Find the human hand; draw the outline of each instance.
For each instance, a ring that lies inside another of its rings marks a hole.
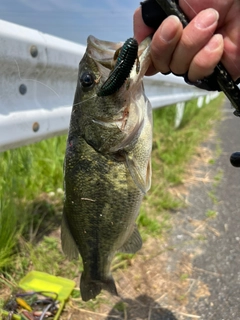
[[[235,81],[240,75],[240,8],[240,2],[236,0],[221,1],[217,0],[179,0],[179,4],[182,9],[191,22],[183,29],[182,25],[178,18],[174,16],[170,16],[164,20],[153,36],[151,47],[152,64],[146,75],[151,75],[157,72],[166,73],[170,71],[176,74],[182,75],[188,72],[188,79],[193,82],[211,74],[220,59]],[[151,34],[155,31],[144,24],[141,13],[140,7],[134,14],[134,35],[139,43],[147,36]]]

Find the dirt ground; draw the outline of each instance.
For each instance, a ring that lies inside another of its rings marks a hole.
[[[131,265],[125,270],[117,270],[114,274],[120,298],[112,297],[105,292],[101,295],[109,302],[100,304],[97,311],[93,311],[85,309],[80,309],[74,305],[76,301],[71,301],[67,306],[65,312],[64,319],[74,320],[81,319],[87,320],[108,319],[140,320],[151,319],[165,320],[186,319],[187,316],[191,318],[199,318],[195,315],[189,315],[187,306],[190,292],[194,292],[196,299],[209,295],[208,290],[205,285],[196,280],[192,279],[192,272],[191,255],[184,254],[175,266],[169,264],[169,253],[172,249],[168,247],[161,242],[154,239],[147,242],[137,257],[133,260]]]

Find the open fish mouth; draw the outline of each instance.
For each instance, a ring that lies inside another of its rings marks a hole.
[[[143,86],[142,80],[150,64],[150,48],[151,38],[149,37],[144,40],[138,45],[134,38],[130,38],[125,42],[113,42],[100,40],[91,35],[88,38],[87,54],[97,65],[100,76],[100,81],[99,88],[97,92],[97,96],[109,96],[109,100],[114,93],[113,99],[120,99],[119,108],[114,107],[114,110],[109,117],[107,113],[95,115],[92,121],[96,126],[106,130],[114,130],[121,132],[121,139],[119,135],[118,141],[110,146],[108,141],[113,141],[112,137],[104,141],[98,150],[102,152],[106,150],[111,153],[117,152],[123,149],[130,144],[136,142],[142,130],[144,123],[144,116],[143,107],[146,101]],[[119,60],[115,63],[119,56],[122,57],[122,52],[129,40],[136,43],[137,50],[133,60],[133,66],[130,64],[128,75],[121,84],[119,81],[119,76],[122,70],[116,66]],[[108,94],[102,94],[102,89],[104,86],[109,90]],[[119,54],[119,48],[122,51]],[[108,109],[110,108],[110,104],[108,104]],[[113,79],[111,76],[114,74]]]
[[[87,40],[88,45],[87,54],[93,59],[97,62],[111,71],[114,67],[116,61],[115,57],[117,52],[124,44],[124,42],[115,42],[100,40],[91,35],[90,35]],[[137,58],[135,64],[139,64],[140,69],[137,66],[132,68],[130,75],[130,79],[138,77],[136,78],[142,78],[147,70],[150,63],[150,45],[151,39],[152,38],[148,37],[140,43],[138,49]],[[134,83],[137,80],[135,79]]]
[[[101,64],[110,69],[113,67],[113,58],[115,53],[118,49],[122,47],[123,43],[124,42],[117,42],[119,43],[102,40],[100,40],[91,35],[90,35],[87,40],[88,48],[87,52],[90,57]]]

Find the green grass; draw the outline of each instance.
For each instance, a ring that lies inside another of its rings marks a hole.
[[[214,182],[213,186],[216,187],[218,186],[221,181],[223,177],[223,172],[222,170],[218,170],[218,171],[214,177]]]
[[[181,281],[185,281],[185,280],[189,279],[189,275],[185,273],[184,273],[180,275],[180,279]]]
[[[34,235],[38,234],[38,238],[41,234],[41,230],[45,234],[47,230],[51,231],[56,220],[60,221],[61,208],[62,204],[62,193],[58,191],[62,190],[62,166],[66,137],[57,137],[52,139],[40,142],[33,145],[23,147],[15,150],[11,150],[0,154],[0,170],[1,174],[0,179],[0,270],[8,269],[11,265],[15,263],[16,256],[21,250],[20,241],[21,237],[35,241]],[[54,193],[55,196],[50,197],[49,193]]]
[[[45,272],[59,276],[64,276],[71,279],[77,277],[82,270],[82,268],[79,268],[77,261],[66,261],[66,257],[63,254],[59,246],[59,242],[56,238],[50,237],[45,236],[36,248],[34,245],[28,244],[27,250],[30,257],[31,264],[31,268],[40,271]]]
[[[4,212],[0,217],[0,232],[1,236],[0,249],[0,270],[11,262],[14,256],[15,250],[16,244],[17,246],[18,237],[17,226],[15,216],[11,208],[6,206],[3,208]],[[10,212],[10,215],[9,215],[5,212]],[[11,218],[12,216],[14,220]]]
[[[32,145],[9,151],[0,154],[0,272],[4,274],[13,274],[16,282],[29,270],[34,269],[72,278],[76,276],[81,270],[81,264],[74,262],[65,262],[65,258],[62,253],[57,238],[49,237],[51,231],[59,227],[61,216],[63,193],[62,194],[63,177],[62,170],[65,147],[66,135],[49,139]],[[174,129],[175,106],[154,110],[154,131],[152,161],[153,170],[152,189],[144,199],[137,222],[144,240],[150,236],[163,236],[171,227],[171,213],[183,206],[182,202],[172,194],[171,189],[177,186],[181,185],[184,173],[189,161],[196,151],[196,147],[206,138],[213,125],[214,121],[220,117],[220,107],[222,96],[201,109],[196,108],[196,101],[191,101],[186,104],[184,117],[179,129]],[[126,255],[117,257],[115,263],[125,267],[128,263],[122,265],[122,259],[126,259]],[[219,173],[216,182],[221,178]]]
[[[213,203],[213,204],[217,204],[218,203],[218,199],[216,195],[216,191],[214,190],[210,190],[208,193],[209,198],[210,198]]]
[[[9,153],[5,153],[1,155],[1,163],[0,190],[0,270],[4,267],[8,265],[12,260],[15,252],[15,248],[18,242],[18,237],[20,236],[23,226],[23,221],[25,221],[25,217],[22,222],[21,220],[23,212],[18,217],[18,207],[20,211],[19,196],[22,197],[22,191],[21,184],[18,178],[22,173],[19,167],[19,161],[18,161],[21,156],[17,157],[13,154],[12,157]],[[12,172],[11,168],[13,165],[13,161],[16,165],[16,172]],[[16,190],[21,190],[18,196]]]
[[[213,210],[207,210],[207,212],[205,214],[207,218],[212,219],[216,218],[217,214],[217,212]]]
[[[188,164],[192,157],[196,152],[196,148],[200,143],[206,139],[212,129],[214,121],[220,119],[221,113],[219,105],[221,105],[222,97],[215,99],[211,104],[200,109],[196,105],[196,100],[186,103],[183,119],[178,129],[174,129],[174,122],[176,111],[175,106],[158,109],[154,111],[153,116],[154,120],[153,141],[152,164],[153,169],[152,186],[151,190],[145,198],[142,205],[138,221],[144,239],[149,235],[154,236],[162,236],[171,226],[171,213],[184,206],[184,203],[170,192],[171,189],[181,185]],[[220,172],[216,177],[215,183],[221,178]],[[216,153],[219,154],[219,145],[218,143]]]
[[[213,179],[214,180],[212,186],[211,190],[208,193],[208,195],[214,205],[218,203],[219,201],[219,199],[217,197],[217,188],[221,181],[223,177],[223,172],[222,170],[218,170]]]

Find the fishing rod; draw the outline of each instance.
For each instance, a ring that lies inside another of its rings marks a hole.
[[[240,82],[240,78],[236,81],[233,80],[231,76],[227,70],[220,61],[215,68],[213,73],[209,76],[197,81],[193,82],[189,81],[187,73],[183,75],[178,75],[183,77],[186,83],[193,85],[201,89],[204,89],[210,91],[222,91],[230,101],[235,110],[233,113],[236,116],[240,117],[240,90],[237,84]],[[165,18],[171,15],[174,15],[178,17],[184,28],[188,25],[189,21],[185,14],[179,6],[178,1],[170,0],[147,0],[141,3],[142,9],[142,17],[145,24],[150,27],[156,30],[160,25]],[[236,167],[240,167],[240,152],[236,152],[231,155],[230,160],[231,164]]]

